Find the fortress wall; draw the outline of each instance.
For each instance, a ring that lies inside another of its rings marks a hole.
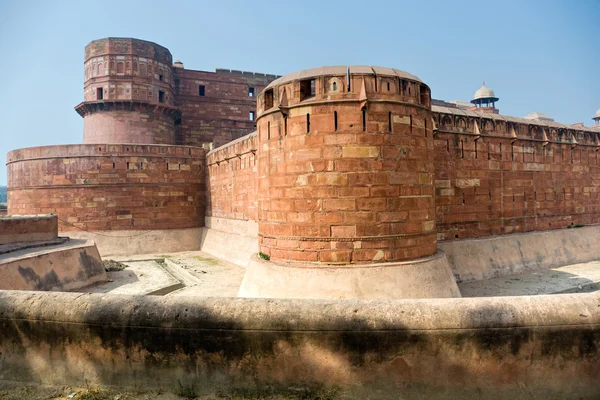
[[[477,121],[483,132],[479,138],[473,134],[475,120],[452,121],[443,114],[439,114],[435,117],[442,120],[435,138],[436,202],[438,240],[448,240],[533,231],[539,231],[600,223],[600,157],[596,143],[598,133],[579,131],[558,130],[536,125],[533,120],[530,125],[516,123],[509,127],[501,122],[494,123]]]
[[[245,266],[249,260],[251,255],[258,252],[257,221],[257,202],[256,198],[257,184],[257,140],[256,133],[252,133],[207,153],[207,203],[205,229],[203,233],[201,248],[204,251],[239,265]]]
[[[380,399],[412,398],[445,399],[484,398],[488,399],[551,398],[594,399],[600,391],[600,357],[597,344],[600,339],[599,293],[548,296],[376,301],[303,300],[169,297],[0,291],[0,365],[3,380],[61,385],[174,390],[191,387],[200,395],[223,393],[268,393],[273,394],[298,393],[302,388],[317,394],[337,386],[340,397]]]
[[[204,193],[205,165],[205,150],[181,146],[133,145],[67,145],[29,148],[12,151],[7,155],[9,214],[46,214],[53,213],[59,216],[59,231],[161,230],[203,227],[205,203]]]
[[[233,73],[228,70],[219,70],[215,73],[177,68],[173,68],[175,80],[176,105],[182,112],[181,124],[177,126],[178,143],[194,146],[200,146],[204,143],[213,142],[216,148],[256,130],[255,120],[250,119],[250,111],[254,112],[256,117],[256,97],[276,76],[270,75],[247,73]],[[204,96],[200,96],[199,86],[204,86]],[[249,88],[254,88],[254,96],[249,96]]]
[[[256,182],[257,178],[257,160],[256,153],[257,149],[256,134],[253,133],[226,145],[209,152],[206,158],[208,177],[207,200],[207,216],[243,220],[257,220]]]

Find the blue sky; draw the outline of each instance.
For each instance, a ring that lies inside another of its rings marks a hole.
[[[82,141],[83,120],[72,108],[82,100],[84,46],[93,39],[111,36],[132,37],[153,41],[170,49],[174,58],[182,60],[187,68],[214,71],[216,67],[281,74],[324,65],[357,64],[395,67],[417,75],[431,87],[433,98],[469,100],[484,80],[500,99],[497,105],[502,114],[522,116],[534,111],[545,113],[562,123],[591,122],[591,118],[600,105],[600,82],[598,78],[600,26],[597,22],[600,6],[598,0],[560,1],[414,1],[382,0],[370,2],[348,0],[342,1],[176,1],[54,1],[0,0],[0,88],[0,185],[6,184],[5,154],[12,149],[42,145],[77,143]]]

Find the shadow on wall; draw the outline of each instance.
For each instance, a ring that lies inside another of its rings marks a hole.
[[[469,299],[390,301],[302,301],[298,300],[157,298],[110,295],[87,295],[63,293],[0,292],[0,366],[5,380],[76,385],[85,384],[141,389],[186,387],[200,395],[212,393],[287,393],[292,388],[315,392],[334,387],[351,398],[390,399],[441,399],[596,398],[600,392],[598,344],[599,303],[597,295],[571,295],[517,299],[512,305],[505,299]]]

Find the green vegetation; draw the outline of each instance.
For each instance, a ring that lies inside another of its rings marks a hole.
[[[199,261],[209,265],[214,266],[220,265],[219,260],[215,259],[216,258],[198,256],[194,256],[193,258]]]
[[[264,260],[268,261],[270,260],[270,256],[261,252],[259,252],[259,257]]]
[[[300,387],[296,388],[278,387],[267,386],[258,388],[246,388],[234,389],[227,393],[219,393],[219,396],[229,400],[235,400],[239,399],[250,400],[268,399],[313,400],[336,400],[339,396],[339,388],[335,387],[325,388],[314,388]]]

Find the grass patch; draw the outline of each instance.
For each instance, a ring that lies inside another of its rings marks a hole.
[[[197,396],[196,390],[194,385],[188,386],[183,386],[178,380],[178,387],[174,392],[174,394],[178,395],[178,396],[190,399],[195,399]]]
[[[112,260],[108,259],[110,260],[105,260],[102,262],[105,270],[106,272],[121,271],[126,268],[128,266],[120,262]]]
[[[220,265],[219,260],[215,259],[216,258],[197,256],[193,256],[194,259],[209,265],[214,266]]]
[[[233,389],[226,393],[219,393],[219,395],[229,400],[248,400],[271,399],[309,400],[334,400],[339,398],[339,387],[331,387],[327,388],[323,387],[317,388],[301,387],[297,388],[265,386],[264,387],[246,388],[241,388]]]
[[[79,400],[116,400],[114,399],[123,400],[129,400],[135,398],[127,394],[123,394],[101,389],[90,389],[75,396],[74,399]]]

